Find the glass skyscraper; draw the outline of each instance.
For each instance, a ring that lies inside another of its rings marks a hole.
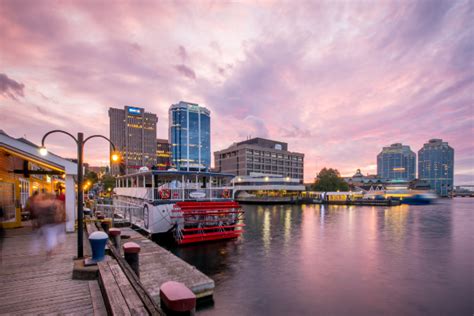
[[[210,168],[211,159],[210,140],[210,111],[204,107],[202,107],[197,104],[181,101],[171,106],[169,110],[169,138],[171,145],[171,149],[172,153],[171,158],[172,165],[181,170],[205,170]]]
[[[416,167],[416,156],[409,146],[403,145],[400,143],[396,143],[384,148],[377,156],[377,174],[379,178],[390,180],[402,180],[409,181],[415,179]]]
[[[422,148],[418,152],[418,176],[420,180],[429,181],[431,189],[441,196],[448,196],[453,188],[454,158],[454,149],[440,139],[431,139],[429,142],[424,144]]]

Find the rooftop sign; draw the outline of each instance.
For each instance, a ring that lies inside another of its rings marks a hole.
[[[141,113],[141,109],[139,108],[129,107],[128,109],[128,113],[134,115],[140,115]]]

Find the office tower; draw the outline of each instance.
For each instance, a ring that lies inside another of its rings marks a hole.
[[[304,177],[304,154],[295,152],[289,152],[287,143],[259,138],[254,138],[248,140],[233,144],[228,148],[220,151],[214,152],[216,171],[238,175],[248,176],[251,173],[256,173],[273,174],[298,179],[302,182]]]
[[[112,108],[109,109],[110,126],[110,137],[121,157],[121,162],[118,164],[111,164],[112,168],[112,174],[115,175],[122,173],[130,174],[138,171],[140,167],[146,166],[150,168],[156,163],[156,126],[158,119],[156,114],[148,113],[142,108],[125,106],[124,109]]]
[[[169,168],[171,164],[171,147],[168,140],[166,139],[157,139],[157,152],[156,150],[157,160],[156,167],[161,170],[165,170]]]
[[[210,111],[204,107],[202,107],[197,104],[181,101],[171,106],[169,110],[169,138],[171,145],[171,150],[172,154],[171,159],[172,165],[181,170],[208,170],[210,166]]]
[[[429,142],[424,144],[422,148],[418,152],[418,177],[420,180],[424,180],[430,183],[431,189],[441,196],[449,196],[453,189],[454,157],[454,149],[440,139],[431,139]]]
[[[403,145],[400,143],[396,143],[384,148],[377,156],[377,174],[379,178],[389,180],[407,180],[409,181],[415,179],[416,169],[416,156],[409,146]]]

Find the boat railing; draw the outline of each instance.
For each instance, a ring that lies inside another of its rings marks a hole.
[[[154,194],[154,200],[163,201],[169,200],[173,201],[204,200],[226,200],[232,198],[232,188],[224,188],[178,188],[174,189],[160,188],[156,188]]]
[[[140,188],[134,187],[128,188],[120,187],[115,189],[116,196],[124,196],[143,200],[156,201],[178,201],[211,200],[211,201],[218,200],[225,200],[232,199],[232,187],[200,188]]]

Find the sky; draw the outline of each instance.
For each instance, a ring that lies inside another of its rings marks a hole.
[[[455,148],[455,184],[474,183],[474,1],[235,1],[74,1],[0,0],[0,129],[15,137],[24,137],[39,144],[43,134],[52,129],[63,129],[73,133],[109,135],[108,107],[141,106],[158,115],[157,138],[168,138],[168,106],[181,100],[198,103],[211,110],[211,152],[217,151],[250,137],[262,137],[287,142],[290,150],[305,153],[305,180],[310,182],[322,167],[337,168],[342,175],[352,175],[359,167],[364,174],[376,172],[376,156],[384,147],[394,143],[408,144],[415,153],[431,138],[441,138]],[[108,144],[97,138],[86,145],[85,160],[94,166],[108,163]],[[46,140],[49,150],[66,157],[75,157],[75,145],[64,135],[52,135]]]

